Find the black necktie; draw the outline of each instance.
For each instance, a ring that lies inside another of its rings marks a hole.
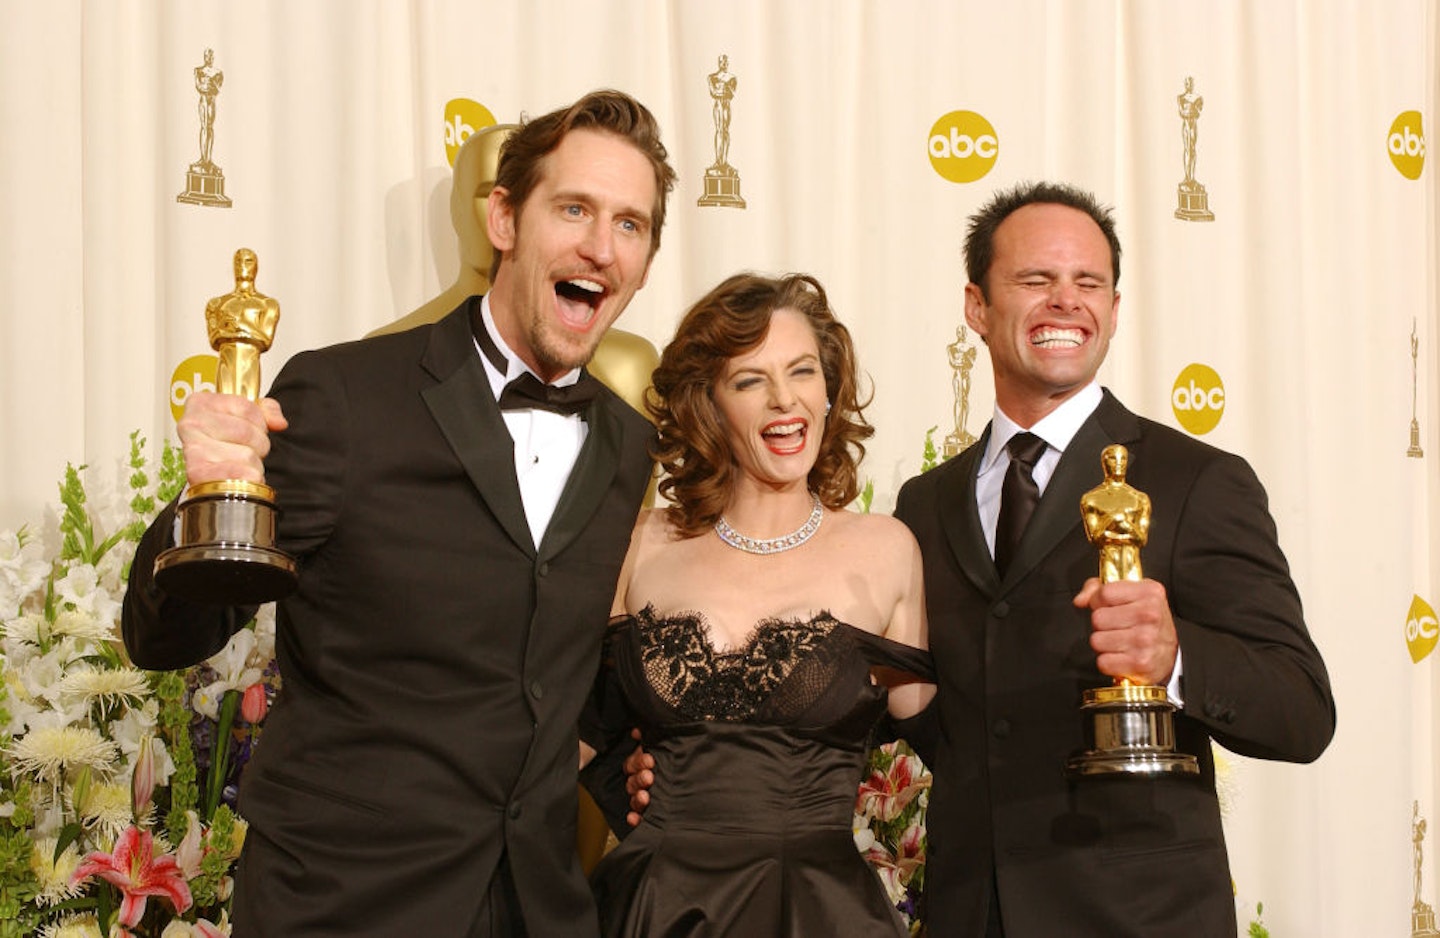
[[[498,399],[500,410],[541,409],[564,415],[583,415],[598,393],[599,381],[583,370],[576,384],[561,387],[543,384],[533,373],[525,372],[505,385]],[[472,331],[482,352],[502,376],[508,371],[508,363],[484,325],[479,298],[472,299],[471,318]]]
[[[1034,434],[1023,432],[1012,437],[1006,445],[1011,459],[1002,484],[1001,503],[995,534],[995,562],[1000,574],[1004,575],[1017,549],[1026,526],[1039,499],[1039,491],[1032,474],[1034,464],[1046,450],[1047,443]]]

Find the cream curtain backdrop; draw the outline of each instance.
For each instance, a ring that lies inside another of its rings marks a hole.
[[[680,177],[662,247],[646,287],[619,324],[663,346],[683,308],[722,277],[741,268],[815,273],[854,332],[873,385],[876,434],[865,467],[882,511],[919,466],[926,429],[952,429],[952,374],[945,351],[962,319],[964,218],[998,186],[1041,177],[1077,182],[1116,206],[1125,250],[1120,332],[1101,378],[1135,410],[1176,425],[1171,388],[1189,363],[1210,366],[1224,380],[1224,417],[1204,439],[1247,456],[1266,483],[1312,630],[1331,668],[1340,717],[1335,743],[1313,767],[1226,759],[1227,827],[1243,928],[1260,900],[1273,935],[1410,935],[1415,865],[1411,805],[1427,820],[1421,898],[1436,906],[1440,809],[1440,653],[1412,663],[1404,633],[1413,596],[1440,602],[1440,511],[1436,166],[1407,179],[1386,151],[1396,116],[1417,110],[1416,135],[1433,134],[1440,86],[1440,5],[1432,0],[1197,0],[1167,3],[1115,0],[708,0],[353,0],[226,3],[3,0],[0,24],[0,529],[11,529],[57,503],[55,485],[66,462],[115,465],[137,427],[154,443],[173,435],[170,378],[181,360],[206,352],[204,301],[232,289],[231,253],[245,245],[260,255],[258,287],[284,310],[265,380],[295,351],[353,338],[405,314],[455,280],[444,134],[445,102],[469,97],[505,121],[543,112],[600,85],[627,89],[657,112]],[[999,155],[982,179],[954,184],[932,169],[927,141],[943,114],[973,110],[993,126]],[[723,53],[738,81],[729,134],[746,208],[696,206],[715,149],[708,76]],[[216,100],[213,159],[224,171],[228,209],[176,202],[199,150],[195,71],[209,48],[225,80]],[[1206,186],[1213,222],[1175,218],[1184,155],[1177,101],[1188,75],[1203,98],[1194,177]],[[979,433],[992,404],[984,347],[975,365],[968,430]],[[1424,458],[1407,457],[1413,394]]]

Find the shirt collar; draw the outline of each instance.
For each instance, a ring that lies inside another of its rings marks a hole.
[[[1049,447],[1062,454],[1081,427],[1099,405],[1104,395],[1098,381],[1093,381],[1063,402],[1055,410],[1027,429],[1044,440]],[[982,474],[993,467],[1011,437],[1027,430],[1011,420],[997,405],[994,410],[990,439],[979,470]]]
[[[490,305],[489,294],[481,297],[481,315],[482,325],[499,354],[503,357],[506,366],[503,371],[485,352],[477,339],[475,344],[483,363],[493,391],[497,397],[506,384],[525,373],[534,373],[507,345],[496,327]],[[573,385],[580,379],[580,369],[576,368],[549,383],[558,387]]]

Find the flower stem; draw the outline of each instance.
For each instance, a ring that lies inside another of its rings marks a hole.
[[[221,704],[213,747],[205,801],[202,818],[207,822],[212,818],[221,798],[229,768],[230,756],[230,738],[241,695],[239,691],[231,689],[226,691]]]

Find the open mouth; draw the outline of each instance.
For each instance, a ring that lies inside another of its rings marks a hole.
[[[796,420],[772,424],[762,428],[761,436],[767,448],[778,454],[785,455],[796,453],[803,449],[806,441],[808,427],[805,421]]]
[[[1030,342],[1033,347],[1048,349],[1063,349],[1078,348],[1083,344],[1085,337],[1083,330],[1071,328],[1067,329],[1048,327],[1038,329],[1031,334]]]
[[[563,299],[572,304],[583,304],[594,310],[606,295],[606,288],[599,282],[584,278],[573,278],[557,282],[555,286],[555,292]]]

